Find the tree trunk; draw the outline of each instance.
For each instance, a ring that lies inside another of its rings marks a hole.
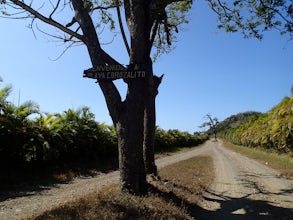
[[[143,142],[143,133],[144,127],[143,123],[144,109],[145,98],[144,93],[145,84],[144,80],[138,80],[129,85],[128,95],[121,113],[119,121],[115,125],[117,133],[118,139],[119,158],[120,180],[122,190],[125,190],[131,193],[136,194],[142,194],[146,193],[147,188],[145,168],[144,166],[142,146]]]
[[[127,104],[133,108],[137,109],[136,115],[131,114],[127,117],[134,117],[133,123],[137,123],[139,127],[139,131],[134,134],[139,135],[134,139],[138,139],[137,142],[136,150],[132,151],[133,153],[133,157],[137,157],[136,161],[140,161],[135,169],[139,169],[141,170],[136,172],[144,172],[144,177],[140,175],[141,180],[138,180],[139,184],[145,182],[146,177],[145,166],[143,156],[144,125],[144,113],[146,105],[149,102],[148,99],[150,97],[148,88],[149,88],[148,84],[149,80],[153,78],[152,68],[152,64],[150,56],[150,42],[149,38],[151,29],[152,22],[150,22],[149,17],[148,6],[149,2],[141,0],[124,0],[125,15],[126,19],[128,28],[130,33],[130,41],[131,45],[130,56],[130,64],[138,64],[145,67],[147,71],[146,78],[141,80],[130,80],[126,81],[128,85],[128,94],[126,98]],[[131,99],[131,90],[133,96]],[[141,187],[142,192],[145,191]],[[125,161],[126,165],[129,162]],[[124,184],[122,181],[122,186]]]
[[[214,134],[214,138],[216,142],[217,140],[217,135],[215,129],[215,127],[213,132]]]
[[[144,162],[147,175],[148,174],[152,174],[157,175],[157,168],[155,164],[154,153],[154,143],[156,118],[155,117],[155,99],[153,78],[151,75],[148,80],[148,84],[146,102],[144,113],[144,135],[143,150]]]
[[[155,108],[156,110],[155,104],[155,100],[158,93],[158,88],[160,84],[163,77],[163,74],[161,77],[153,76],[148,78],[148,85],[146,102],[144,116],[144,135],[143,150],[144,162],[147,175],[148,174],[158,175],[157,174],[157,167],[155,163],[154,153],[155,137],[156,115]]]

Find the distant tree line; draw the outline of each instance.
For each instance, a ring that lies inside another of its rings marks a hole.
[[[117,137],[114,127],[95,121],[95,117],[88,107],[83,107],[76,110],[70,109],[61,113],[56,114],[46,113],[41,113],[37,104],[31,101],[29,101],[17,106],[6,100],[12,88],[6,86],[0,90],[0,167],[1,173],[21,169],[28,167],[69,166],[79,164],[84,164],[95,163],[98,161],[113,161],[113,163],[118,163]],[[177,130],[171,130],[165,131],[157,126],[155,136],[155,151],[167,151],[177,147],[188,147],[197,145],[207,140],[205,135],[191,134]]]
[[[191,134],[187,132],[182,132],[177,129],[164,130],[158,127],[156,127],[155,134],[155,151],[158,152],[163,152],[174,149],[174,148],[183,147],[189,147],[196,146],[200,144],[201,144],[208,139],[208,135],[202,134],[197,133]]]
[[[252,114],[246,114],[241,116],[248,116],[250,117],[245,117],[247,122],[241,123],[241,125],[230,127],[227,119],[225,124],[226,128],[225,130],[221,123],[218,125],[221,126],[220,136],[236,144],[253,147],[262,147],[268,149],[286,153],[293,153],[293,94],[291,94],[291,98],[285,97],[281,102],[266,113],[259,113],[249,112]],[[232,123],[236,124],[239,122],[235,121]],[[237,118],[236,116],[232,118]]]

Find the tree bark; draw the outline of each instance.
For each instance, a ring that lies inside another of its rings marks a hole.
[[[154,87],[153,76],[150,76],[148,80],[148,84],[146,102],[144,113],[144,134],[143,151],[144,163],[147,175],[148,174],[152,174],[157,175],[157,168],[155,164],[154,153],[154,142],[156,118],[155,117],[155,100]]]
[[[158,88],[160,84],[163,77],[163,74],[161,77],[153,76],[148,78],[148,86],[146,102],[144,116],[144,137],[143,148],[144,162],[147,175],[148,174],[158,175],[157,174],[157,167],[155,163],[154,151],[155,143],[155,138],[156,116],[156,111],[155,100],[158,93]]]
[[[125,100],[119,121],[115,125],[117,133],[118,139],[119,159],[120,177],[121,177],[120,181],[122,190],[124,190],[134,194],[145,194],[147,190],[146,176],[143,158],[142,143],[143,145],[143,132],[144,128],[143,123],[143,118],[145,97],[144,94],[145,84],[144,80],[138,80],[135,82],[130,83],[128,91],[127,99]]]

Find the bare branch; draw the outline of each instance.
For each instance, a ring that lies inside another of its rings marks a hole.
[[[164,25],[164,30],[166,34],[166,39],[169,46],[171,45],[171,41],[170,36],[170,34],[171,36],[169,27],[167,17],[167,15],[163,21],[162,21]]]
[[[59,60],[67,51],[69,49],[73,47],[74,46],[80,46],[78,45],[74,45],[78,42],[72,42],[67,46],[66,47],[62,52],[60,55],[53,59],[50,58],[50,60],[55,61]]]
[[[67,36],[60,36],[51,34],[45,31],[44,31],[37,26],[39,25],[36,25],[37,30],[42,33],[52,38],[54,38],[58,40],[59,40],[59,42],[65,43],[70,42],[75,44],[76,43],[80,43],[83,41],[76,40],[78,41],[74,40],[73,41],[73,36],[71,36],[68,38],[65,37]]]
[[[108,6],[98,6],[93,8],[92,11],[97,10],[106,10],[116,8],[116,5],[112,5]]]
[[[150,39],[149,52],[150,52],[154,42],[156,35],[158,30],[159,24],[158,20],[155,20],[151,33]]]
[[[58,0],[57,4],[54,8],[49,17],[51,19],[53,15],[56,11],[59,6],[61,0]],[[51,2],[51,1],[50,0],[50,2]]]
[[[126,49],[128,53],[129,56],[130,54],[130,50],[129,45],[127,41],[125,33],[122,22],[120,10],[119,4],[119,0],[116,0],[116,6],[118,19],[121,32],[122,36]]]
[[[66,27],[70,27],[77,22],[74,16],[71,21],[67,24],[66,23]]]
[[[73,37],[74,36],[70,36],[68,39],[64,39],[64,42],[71,41],[72,41]],[[78,33],[78,31],[82,28],[79,26],[76,30],[75,32]]]
[[[11,2],[12,2],[16,5],[28,12],[36,18],[37,18],[46,23],[53,26],[70,35],[73,36],[78,39],[82,41],[84,41],[84,37],[81,35],[67,28],[61,24],[54,20],[50,18],[48,18],[39,13],[31,7],[30,6],[26,4],[21,1],[17,0],[11,0]]]
[[[30,27],[32,31],[35,38],[36,40],[37,38],[33,28],[33,24],[35,20],[36,19],[32,19],[32,21]]]

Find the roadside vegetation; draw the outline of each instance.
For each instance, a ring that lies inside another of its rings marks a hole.
[[[293,93],[290,98],[286,96],[281,102],[266,113],[258,114],[254,114],[251,116],[247,117],[247,122],[243,123],[240,125],[232,128],[226,125],[227,129],[223,129],[223,125],[219,133],[219,136],[235,144],[240,145],[252,147],[260,147],[270,152],[286,153],[293,156]]]
[[[44,214],[33,219],[41,220],[45,219],[47,220],[102,219],[166,219],[195,219],[199,206],[197,205],[204,191],[208,188],[212,181],[213,177],[213,166],[212,159],[208,156],[198,156],[166,167],[159,170],[160,179],[152,179],[150,176],[148,180],[149,186],[149,193],[143,197],[132,195],[120,191],[118,185],[110,185],[95,193],[89,196],[87,195],[77,201],[44,213]]]
[[[41,112],[37,103],[30,101],[24,103],[17,106],[7,100],[8,96],[11,91],[11,87],[7,86],[0,89],[0,187],[11,187],[43,180],[47,182],[48,178],[52,180],[67,180],[81,173],[85,174],[92,175],[96,169],[101,170],[105,170],[116,169],[118,165],[118,159],[117,138],[114,127],[96,121],[95,116],[88,107],[82,107],[76,110],[69,109],[61,113],[54,114]],[[205,135],[191,134],[177,130],[171,130],[165,131],[157,126],[155,136],[155,151],[160,152],[171,151],[179,147],[191,147],[202,143],[208,138]]]
[[[280,175],[293,179],[293,92],[290,98],[286,97],[278,104],[266,113],[254,112],[253,111],[241,113],[229,117],[217,125],[216,129],[220,137],[227,142],[225,145],[240,153],[245,155],[279,171]]]

